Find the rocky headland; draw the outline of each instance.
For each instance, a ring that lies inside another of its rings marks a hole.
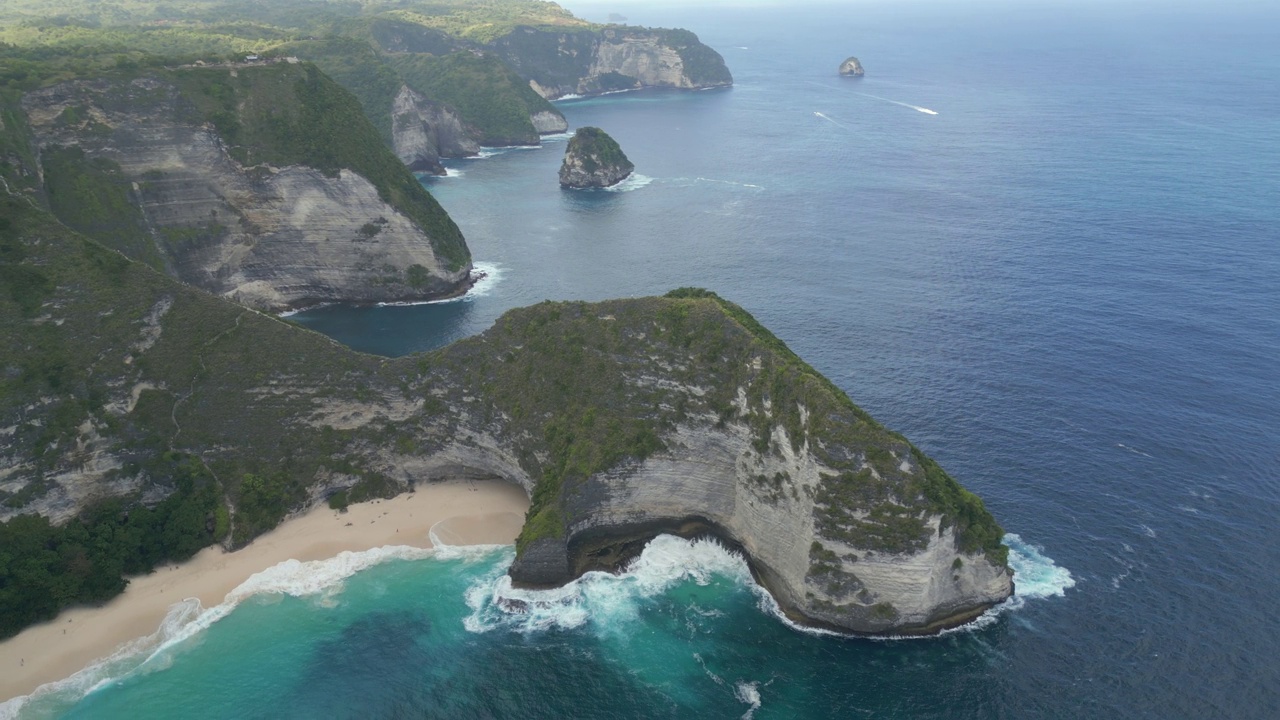
[[[656,533],[712,534],[745,553],[759,580],[796,621],[857,633],[929,632],[970,618],[1013,592],[1001,529],[982,504],[903,437],[885,429],[738,307],[704,291],[682,290],[665,297],[590,303],[548,303],[509,312],[484,334],[431,353],[390,360],[355,353],[321,336],[187,287],[72,232],[22,199],[4,199],[0,236],[11,292],[0,297],[0,367],[8,368],[0,411],[0,531],[21,533],[60,550],[5,598],[21,607],[3,614],[11,625],[45,617],[70,599],[110,597],[121,567],[137,573],[164,559],[182,559],[207,544],[241,547],[288,516],[318,505],[394,496],[424,482],[463,477],[496,478],[517,484],[532,496],[511,576],[524,585],[558,585],[592,569],[619,567]],[[126,524],[136,545],[81,545],[100,523]],[[61,563],[82,553],[90,560],[88,577]],[[62,589],[56,596],[40,588],[41,572]]]
[[[554,99],[569,95],[587,95],[652,87],[686,89],[701,89],[732,86],[733,78],[719,53],[699,41],[694,33],[684,30],[612,27],[559,31],[543,28],[521,27],[492,41],[488,46],[527,79],[534,90],[544,97]]]
[[[559,181],[562,187],[573,189],[597,189],[611,187],[623,181],[633,173],[634,166],[614,139],[602,130],[594,127],[584,127],[578,129],[569,141],[559,174]]]

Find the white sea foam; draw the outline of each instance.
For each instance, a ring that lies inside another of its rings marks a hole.
[[[626,632],[627,621],[637,619],[641,601],[664,592],[678,582],[691,580],[701,585],[709,584],[714,576],[720,576],[739,583],[751,583],[751,576],[744,559],[713,540],[687,540],[663,534],[653,539],[623,573],[590,572],[563,587],[547,590],[514,589],[504,569],[497,570],[474,584],[467,592],[466,601],[473,612],[463,621],[466,630],[477,633],[506,629],[527,633],[550,629],[573,629],[590,623],[601,632]]]
[[[642,188],[652,183],[654,178],[637,173],[633,173],[618,184],[602,189],[607,192],[628,192]]]
[[[569,132],[563,132],[561,133],[555,133],[543,135],[541,137],[543,141],[557,141],[570,139],[573,135]]]
[[[470,301],[476,298],[489,295],[503,275],[503,268],[499,263],[475,262],[472,269],[481,276],[465,294],[449,298],[429,300],[388,302],[377,303],[376,307],[404,307],[441,304]]]
[[[501,155],[511,151],[522,150],[537,150],[543,147],[540,145],[522,145],[493,147],[487,146],[481,146],[478,153],[472,159],[486,159]]]
[[[557,98],[554,102],[569,100],[583,99],[585,96],[577,94],[570,93]]]
[[[761,697],[759,691],[759,683],[755,682],[738,682],[735,687],[734,693],[736,698],[750,707],[742,717],[742,720],[750,720],[761,705]]]
[[[161,671],[172,663],[175,650],[229,614],[244,601],[261,596],[317,597],[319,604],[334,604],[346,580],[358,572],[391,560],[415,560],[438,555],[443,559],[458,557],[466,559],[473,549],[445,547],[440,551],[403,546],[388,546],[360,552],[346,551],[329,560],[304,562],[289,560],[255,574],[229,593],[221,604],[205,609],[197,598],[188,598],[172,606],[156,632],[123,645],[113,653],[65,679],[44,685],[29,695],[17,697],[0,704],[0,720],[15,718],[24,706],[52,698],[60,705],[75,702],[92,692],[133,674]],[[495,548],[482,545],[477,554],[493,553]]]
[[[504,569],[497,569],[471,586],[465,599],[472,612],[463,622],[469,632],[481,633],[503,628],[528,634],[549,629],[574,629],[590,623],[602,632],[620,632],[626,621],[637,617],[641,600],[661,593],[686,578],[705,585],[717,574],[747,587],[756,595],[760,609],[796,631],[819,637],[844,637],[840,633],[799,624],[787,617],[771,594],[753,580],[745,558],[712,540],[687,540],[662,534],[651,541],[638,558],[619,574],[591,572],[562,587],[549,590],[514,589]],[[1024,542],[1017,534],[1009,533],[1003,539],[1010,549],[1009,564],[1013,570],[1016,594],[968,624],[939,633],[969,632],[990,626],[1002,614],[1022,608],[1028,600],[1062,596],[1077,583],[1066,568],[1060,567],[1037,547]],[[880,640],[915,639],[928,636],[884,636]]]
[[[334,304],[326,302],[301,308],[285,311],[278,314],[278,317],[284,318],[293,316],[300,313],[323,308]]]

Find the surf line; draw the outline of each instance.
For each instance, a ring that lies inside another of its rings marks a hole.
[[[935,116],[940,113],[927,108],[885,98],[861,92],[854,92],[854,94],[878,100],[913,109],[919,112]]]

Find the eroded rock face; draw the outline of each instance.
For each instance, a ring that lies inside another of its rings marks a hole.
[[[696,36],[686,31],[630,28],[610,28],[597,32],[556,33],[534,28],[518,28],[490,45],[508,62],[530,81],[531,87],[545,98],[554,99],[572,94],[587,95],[649,87],[699,89],[732,85],[732,77],[719,54],[698,41]]]
[[[306,166],[241,165],[212,126],[200,121],[172,83],[147,77],[126,81],[105,80],[73,81],[30,93],[22,101],[41,152],[57,147],[79,147],[88,162],[107,161],[128,189],[128,202],[140,210],[144,237],[169,274],[193,285],[262,310],[278,311],[324,302],[372,302],[431,298],[463,290],[471,263],[451,268],[434,250],[431,238],[411,219],[384,200],[369,180],[347,169],[330,175]]]
[[[632,174],[634,166],[611,137],[598,128],[586,127],[577,130],[567,147],[566,154],[559,173],[559,180],[562,187],[573,189],[594,189],[611,187],[621,182]]]
[[[965,621],[1012,594],[1011,574],[1005,566],[992,564],[983,554],[959,551],[953,528],[940,529],[944,520],[935,514],[925,518],[929,539],[919,551],[883,552],[824,534],[817,519],[821,485],[838,472],[818,461],[807,447],[792,453],[784,430],[778,429],[782,457],[765,456],[752,449],[752,432],[746,425],[734,423],[716,429],[713,417],[702,422],[676,427],[666,451],[637,464],[594,477],[565,496],[567,530],[564,538],[542,539],[526,548],[509,572],[516,582],[530,586],[552,586],[567,582],[590,570],[612,570],[627,560],[648,539],[661,532],[692,536],[711,534],[744,550],[756,575],[790,617],[805,624],[858,633],[926,633]]]
[[[468,132],[456,111],[439,103],[432,102],[406,86],[402,87],[392,107],[392,129],[394,150],[401,161],[413,171],[443,175],[445,171],[440,159],[470,157],[478,154],[480,146],[472,134]]]
[[[850,57],[843,62],[839,68],[839,74],[843,76],[852,77],[862,77],[864,74],[864,70],[857,57]]]
[[[565,132],[569,129],[567,122],[560,114],[544,111],[542,112],[534,113],[530,118],[535,128],[540,135],[556,134]]]

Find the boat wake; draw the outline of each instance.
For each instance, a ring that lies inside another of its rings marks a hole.
[[[855,92],[854,94],[873,99],[912,109],[922,113],[934,116],[939,114],[937,111],[927,108],[878,96],[860,92]]]
[[[822,112],[814,111],[813,114],[819,118],[826,120],[844,129],[852,130],[853,128],[828,116]]]

